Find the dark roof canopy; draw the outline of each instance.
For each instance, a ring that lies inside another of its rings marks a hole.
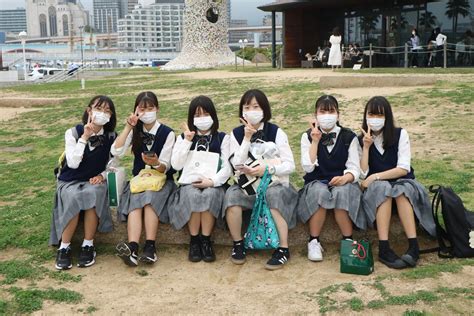
[[[277,12],[285,11],[289,9],[308,8],[344,8],[348,7],[356,9],[357,8],[363,8],[368,9],[372,8],[389,7],[400,5],[419,4],[423,4],[427,2],[433,2],[437,0],[424,1],[426,0],[352,0],[277,0],[277,1],[257,7],[263,11],[279,11]]]

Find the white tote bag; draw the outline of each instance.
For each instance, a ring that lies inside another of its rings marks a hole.
[[[219,170],[220,158],[220,154],[212,152],[206,151],[198,151],[194,150],[189,152],[181,176],[178,181],[179,184],[190,184],[194,182],[199,181],[203,178],[212,178],[216,175]]]

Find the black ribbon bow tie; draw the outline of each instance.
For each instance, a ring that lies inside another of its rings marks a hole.
[[[263,130],[258,130],[257,132],[253,134],[250,141],[252,142],[250,143],[252,143],[258,140],[264,141],[265,138],[265,134]]]
[[[334,140],[336,137],[336,133],[334,132],[330,132],[332,133],[326,133],[328,134],[323,133],[321,137],[321,141],[322,145],[327,146],[333,145],[334,144]]]
[[[155,137],[155,135],[146,132],[142,132],[141,136],[142,138],[143,143],[148,146],[153,144]]]
[[[103,145],[105,140],[105,136],[103,135],[94,135],[96,136],[91,136],[89,139],[90,146],[94,147],[98,147]]]
[[[209,145],[211,141],[212,136],[210,135],[196,135],[196,150],[199,151],[207,151]]]

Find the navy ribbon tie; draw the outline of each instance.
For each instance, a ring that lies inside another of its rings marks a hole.
[[[103,135],[98,135],[94,136],[91,136],[89,139],[90,146],[94,147],[98,147],[103,145],[105,140],[105,136]]]
[[[199,151],[207,151],[208,148],[211,141],[212,136],[210,135],[196,135],[196,150]]]
[[[258,140],[264,141],[265,137],[265,134],[263,130],[258,130],[257,132],[252,135],[250,142],[252,143]]]
[[[141,136],[142,138],[143,143],[148,146],[152,145],[154,141],[155,135],[146,132],[142,132]]]
[[[333,145],[334,144],[334,140],[336,137],[336,133],[334,132],[330,132],[332,133],[326,133],[328,134],[323,133],[321,137],[321,141],[322,145],[327,146]]]

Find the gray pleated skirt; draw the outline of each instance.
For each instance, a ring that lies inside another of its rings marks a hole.
[[[176,188],[174,181],[168,180],[160,191],[147,191],[140,193],[132,194],[130,191],[130,186],[129,181],[125,187],[120,202],[119,206],[117,209],[117,214],[119,221],[126,221],[128,216],[133,210],[142,208],[147,205],[151,205],[155,212],[161,223],[169,223],[169,218],[167,210],[167,203],[170,196]]]
[[[367,189],[364,193],[362,199],[361,208],[366,215],[369,227],[372,227],[376,217],[377,208],[389,197],[395,198],[403,194],[408,198],[414,210],[414,212],[422,227],[432,236],[436,236],[436,228],[432,214],[430,202],[428,194],[425,188],[420,183],[415,180],[407,179],[400,179],[394,182],[382,181],[374,181]]]
[[[173,192],[168,201],[168,211],[170,223],[176,229],[180,229],[187,224],[193,212],[202,212],[209,211],[217,219],[222,219],[221,213],[225,194],[225,191],[223,187],[213,187],[202,189],[197,188],[192,185],[185,185],[178,188],[177,190]]]
[[[289,228],[290,229],[296,226],[296,214],[295,210],[297,202],[298,194],[297,192],[291,184],[287,188],[281,184],[268,186],[266,197],[269,208],[278,210],[287,223]],[[240,206],[245,210],[250,210],[252,209],[256,199],[256,195],[248,196],[242,191],[238,185],[232,185],[226,192],[224,200],[224,206],[222,215],[225,216],[225,210],[232,206]]]
[[[93,185],[88,182],[80,182],[76,181],[70,182],[58,181],[54,201],[51,224],[49,245],[58,245],[61,239],[62,234],[65,228],[72,219],[82,211],[94,208],[99,219],[98,232],[111,232],[113,228],[106,183]]]
[[[330,188],[325,184],[318,181],[313,181],[302,188],[299,193],[297,209],[297,213],[299,220],[305,223],[318,211],[320,207],[331,210],[332,209],[342,209],[347,211],[353,223],[360,229],[366,229],[367,223],[365,215],[360,208],[360,204],[362,192],[358,184],[354,183],[349,183],[342,186],[337,186]]]

